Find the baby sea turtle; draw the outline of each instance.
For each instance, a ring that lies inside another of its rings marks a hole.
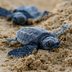
[[[23,47],[15,49],[11,50],[8,54],[10,56],[18,57],[22,57],[27,55],[32,54],[33,51],[36,50],[40,49],[51,50],[54,48],[58,48],[60,46],[60,42],[58,38],[58,37],[68,30],[70,27],[70,25],[66,24],[62,25],[59,29],[59,31],[55,32],[47,32],[49,31],[42,28],[36,27],[27,27],[21,28],[21,29],[17,31],[15,39],[7,39],[9,43],[13,42],[16,43],[14,42],[18,42],[23,45],[21,46]]]
[[[28,20],[29,19],[39,20],[45,16],[48,16],[49,12],[47,11],[42,12],[38,10],[35,6],[21,6],[11,11],[7,10],[3,8],[0,8],[0,16],[7,17],[9,19],[7,20],[12,20],[13,22],[13,23],[21,25],[25,25],[25,24]],[[2,13],[3,13],[3,14],[2,15]]]

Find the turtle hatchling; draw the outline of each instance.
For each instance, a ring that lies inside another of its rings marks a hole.
[[[70,25],[66,24],[62,25],[59,29],[59,31],[55,32],[56,31],[52,32],[48,32],[48,30],[38,27],[27,27],[21,28],[21,29],[17,31],[16,36],[14,39],[8,39],[6,40],[10,43],[13,42],[15,42],[13,43],[18,42],[22,45],[21,48],[17,48],[12,50],[8,52],[8,55],[14,57],[24,57],[24,56],[32,54],[32,53],[35,49],[37,52],[38,49],[51,50],[54,48],[58,48],[60,46],[60,42],[58,38],[58,37],[68,30],[70,27]]]
[[[49,12],[47,11],[42,12],[38,10],[39,9],[34,6],[21,6],[13,10],[7,10],[3,8],[0,8],[0,16],[7,17],[7,19],[13,21],[13,23],[20,25],[25,25],[25,22],[26,24],[29,19],[38,20],[44,17],[44,16],[48,16]],[[3,13],[3,14],[2,15],[2,13]]]

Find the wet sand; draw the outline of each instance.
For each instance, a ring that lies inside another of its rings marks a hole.
[[[17,6],[25,5],[29,5],[33,3],[34,4],[40,8],[42,10],[47,10],[52,11],[54,15],[49,18],[45,21],[40,23],[39,25],[37,23],[37,27],[38,26],[45,28],[52,31],[53,30],[59,27],[65,22],[69,24],[71,24],[71,26],[70,30],[68,30],[65,34],[58,38],[61,40],[62,44],[58,49],[52,50],[52,52],[51,52],[44,50],[40,50],[36,53],[23,58],[11,58],[7,56],[7,53],[11,50],[16,47],[16,48],[19,46],[10,46],[2,41],[6,38],[11,38],[15,37],[16,31],[22,27],[22,26],[13,25],[11,22],[8,22],[4,19],[0,18],[0,72],[72,72],[72,0],[67,1],[63,0],[62,0],[64,2],[60,3],[61,1],[61,0],[42,0],[44,1],[40,0],[30,0],[32,1],[26,0],[19,0],[21,1],[15,0],[0,0],[0,6],[4,7],[8,9],[12,9],[16,7]],[[45,2],[50,1],[47,3]]]

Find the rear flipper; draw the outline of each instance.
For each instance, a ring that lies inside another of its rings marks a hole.
[[[12,14],[12,12],[4,8],[0,7],[0,16],[3,17],[7,17]]]
[[[16,49],[11,50],[8,54],[9,56],[14,57],[23,57],[29,55],[33,53],[33,51],[36,51],[37,49],[37,45],[33,44],[35,45],[25,45],[24,47]]]
[[[47,20],[47,19],[53,15],[54,14],[48,11],[45,11],[43,12],[36,18],[34,20],[35,23],[39,23],[39,22]]]

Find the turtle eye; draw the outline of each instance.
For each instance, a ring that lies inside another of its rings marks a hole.
[[[49,47],[51,47],[53,43],[51,42],[53,41],[49,41],[45,44]]]

